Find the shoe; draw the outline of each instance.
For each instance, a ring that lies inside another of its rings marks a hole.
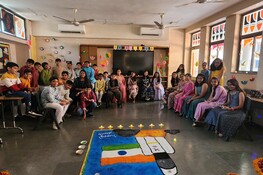
[[[194,127],[198,126],[197,125],[195,122],[191,125]]]
[[[32,111],[28,111],[28,114],[33,116],[37,116],[40,117],[44,115],[40,114],[39,114]]]
[[[58,130],[57,126],[56,125],[54,121],[53,124],[52,129],[54,130]]]
[[[88,113],[88,117],[93,117],[95,116],[91,113]]]
[[[223,137],[223,134],[221,133],[218,134],[219,137]]]
[[[149,101],[151,99],[147,97],[147,98],[144,99],[147,101]]]

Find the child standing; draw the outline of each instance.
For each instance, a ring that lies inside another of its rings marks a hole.
[[[133,101],[134,104],[135,102],[135,100],[138,93],[138,87],[137,83],[136,74],[135,72],[131,72],[131,75],[128,80],[128,85],[129,95],[129,99],[132,99]]]
[[[162,80],[160,76],[160,73],[159,72],[155,72],[154,75],[153,81],[153,85],[155,93],[154,101],[155,100],[163,100],[164,90],[164,88],[161,82],[162,82]]]
[[[101,106],[101,100],[105,90],[105,82],[103,78],[103,74],[99,73],[101,74],[98,74],[98,79],[95,84],[95,91],[98,101],[98,107]]]

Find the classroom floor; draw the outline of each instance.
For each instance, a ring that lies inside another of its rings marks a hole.
[[[136,126],[141,123],[147,127],[150,123],[157,125],[163,123],[165,129],[180,129],[181,133],[174,135],[168,135],[167,140],[172,144],[176,151],[171,157],[177,165],[179,175],[225,175],[229,172],[234,172],[243,175],[256,175],[252,166],[252,160],[258,157],[263,157],[263,135],[262,128],[253,125],[250,129],[255,140],[252,142],[248,141],[243,131],[240,131],[237,136],[228,143],[216,136],[213,132],[201,127],[193,128],[191,121],[180,117],[171,110],[161,109],[161,102],[148,102],[146,103],[140,102],[135,104],[130,103],[123,105],[122,110],[115,107],[98,109],[94,111],[95,118],[87,118],[86,122],[75,117],[67,118],[63,124],[61,130],[55,131],[51,129],[51,123],[46,122],[36,131],[32,130],[35,123],[35,119],[30,119],[16,122],[20,126],[24,129],[24,135],[20,134],[18,130],[0,130],[0,137],[4,141],[0,148],[0,169],[8,170],[13,175],[78,175],[85,155],[75,155],[75,151],[81,140],[89,140],[93,130],[96,130],[101,125],[107,126],[111,124],[115,127],[120,124],[127,127],[131,124]],[[176,137],[176,142],[173,141]]]

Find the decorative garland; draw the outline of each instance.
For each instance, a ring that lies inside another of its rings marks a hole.
[[[253,161],[253,166],[255,170],[258,174],[259,175],[263,175],[263,157],[259,158],[258,158],[254,160]]]

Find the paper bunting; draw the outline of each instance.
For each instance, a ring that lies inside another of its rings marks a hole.
[[[142,51],[143,47],[141,46],[139,46],[139,51]]]
[[[118,46],[116,45],[114,45],[114,50],[117,50]]]
[[[113,48],[115,50],[123,50],[128,51],[128,50],[130,51],[134,50],[135,51],[139,50],[140,51],[147,51],[151,50],[149,51],[154,51],[154,47],[150,47],[142,45],[138,46],[132,46],[124,45],[126,46],[118,45],[114,45]],[[161,57],[162,59],[162,56]]]
[[[133,50],[136,51],[137,51],[137,46],[133,46]]]

